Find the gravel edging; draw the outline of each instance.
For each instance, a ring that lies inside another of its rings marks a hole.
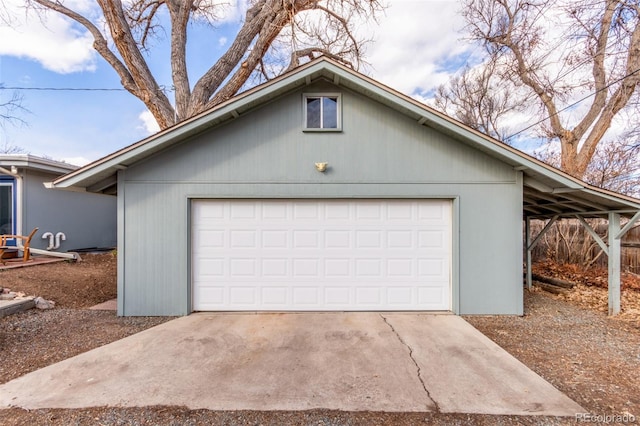
[[[620,415],[630,412],[640,423],[640,322],[609,318],[601,312],[583,308],[540,291],[525,292],[525,316],[464,316],[466,320],[594,415]],[[99,407],[75,410],[50,409],[29,411],[16,408],[0,410],[0,424],[30,425],[34,424],[65,425],[103,424],[108,425],[153,425],[158,424],[181,425],[220,424],[259,425],[299,424],[304,425],[404,425],[425,424],[448,425],[562,425],[575,424],[574,418],[469,415],[465,414],[423,413],[344,412],[328,410],[289,412],[226,411],[190,410],[184,407],[155,406],[151,407]],[[0,319],[0,379],[2,383],[48,365],[170,320],[170,317],[116,317],[113,311],[56,308],[48,311],[33,310]]]

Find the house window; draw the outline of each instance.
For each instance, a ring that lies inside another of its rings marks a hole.
[[[13,184],[5,182],[0,182],[0,234],[13,234]]]
[[[304,130],[309,131],[341,131],[341,94],[306,94],[303,96],[304,104]]]

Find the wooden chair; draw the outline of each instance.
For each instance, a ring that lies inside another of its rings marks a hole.
[[[30,259],[30,251],[29,249],[31,240],[38,230],[39,228],[35,227],[28,236],[14,235],[7,234],[3,235],[0,235],[0,261],[5,264],[3,257],[5,253],[18,252],[19,250],[23,250],[23,261],[25,262]],[[15,246],[11,246],[7,245],[10,239],[22,240],[22,248]]]

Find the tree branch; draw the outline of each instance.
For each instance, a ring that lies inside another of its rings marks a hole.
[[[141,99],[154,116],[159,125],[163,128],[173,124],[173,109],[170,103],[155,81],[132,36],[124,14],[120,0],[97,0],[108,22],[114,42],[123,60],[122,62],[110,49],[104,36],[96,26],[88,19],[58,2],[47,0],[32,0],[42,6],[62,14],[84,26],[92,35],[94,39],[94,48],[113,68],[120,76],[123,87],[135,96]]]
[[[110,32],[115,45],[137,87],[137,95],[145,104],[149,110],[153,114],[161,128],[165,128],[175,123],[175,112],[170,102],[157,83],[150,70],[132,34],[122,6],[121,0],[96,0],[102,10],[109,25]]]

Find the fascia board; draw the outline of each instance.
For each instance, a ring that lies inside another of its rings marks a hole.
[[[53,182],[54,187],[65,188],[80,185],[84,182],[93,183],[91,177],[103,178],[116,172],[119,167],[129,165],[149,154],[181,141],[221,122],[226,115],[230,119],[236,118],[248,109],[269,101],[276,95],[308,83],[314,75],[329,77],[343,86],[377,100],[423,124],[448,134],[461,142],[484,152],[515,167],[521,167],[525,174],[535,179],[541,176],[554,182],[559,186],[579,190],[586,186],[576,179],[541,163],[525,154],[491,139],[437,111],[368,77],[356,73],[350,69],[333,61],[323,58],[303,65],[296,71],[249,90],[210,110],[190,119],[176,127],[167,129],[163,132],[132,145],[100,160],[95,165],[91,165],[61,177]]]
[[[345,80],[360,86],[360,90],[352,86],[351,90],[360,91],[365,95],[370,96],[367,92],[371,93],[387,101],[386,104],[392,107],[396,106],[396,110],[401,109],[406,115],[413,115],[424,124],[437,129],[455,137],[462,142],[473,147],[480,148],[485,152],[513,165],[523,166],[532,171],[555,181],[559,184],[574,189],[579,189],[584,187],[572,178],[564,176],[556,171],[537,163],[526,156],[506,146],[502,146],[466,128],[466,126],[449,118],[445,117],[412,99],[376,82],[355,75],[348,70],[339,68],[330,63],[328,67],[334,73],[340,76],[343,86]]]
[[[610,194],[605,190],[600,190],[596,188],[587,187],[583,191],[584,193],[598,197],[603,198],[616,203],[622,204],[631,208],[640,210],[640,200],[636,201],[631,197],[626,196],[622,194]]]
[[[78,166],[53,160],[46,159],[28,154],[9,154],[5,155],[0,155],[0,166],[10,167],[13,166],[30,170],[34,170],[61,175],[71,172],[79,168]]]
[[[270,100],[275,94],[289,90],[304,83],[306,77],[322,71],[326,67],[320,61],[304,68],[297,73],[273,81],[257,90],[250,90],[220,105],[212,110],[190,119],[176,127],[167,129],[165,131],[122,149],[100,160],[94,165],[85,169],[81,169],[76,173],[71,173],[51,182],[54,188],[67,188],[75,186],[83,186],[83,182],[97,175],[103,176],[116,173],[119,166],[128,165],[140,158],[144,158],[146,153],[152,153],[199,133],[216,124],[210,124],[228,115],[230,120],[238,116],[237,111],[251,105],[256,105]]]

